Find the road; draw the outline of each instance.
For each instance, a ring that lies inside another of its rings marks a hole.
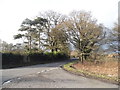
[[[60,66],[68,62],[69,61],[64,61],[66,62],[60,62],[47,64],[41,65],[37,65],[25,67],[10,69],[6,69],[2,70],[2,87],[5,88],[118,88],[118,86],[114,84],[106,83],[98,80],[86,78],[81,76],[76,76],[78,75],[71,74],[63,70]]]

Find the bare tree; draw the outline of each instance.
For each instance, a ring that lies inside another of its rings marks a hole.
[[[58,41],[60,40],[54,38],[57,38],[54,32],[57,32],[55,31],[59,29],[55,29],[57,28],[57,24],[58,25],[65,21],[65,16],[60,14],[61,13],[59,13],[52,11],[47,11],[49,12],[45,12],[45,13],[40,16],[42,16],[48,20],[46,27],[45,36],[46,34],[47,39],[45,40],[46,44],[44,45],[46,48],[51,50],[51,52],[57,51],[58,49],[54,47],[57,47],[56,43],[57,44],[56,40]],[[61,30],[57,31],[60,32],[60,31]]]
[[[79,58],[83,64],[83,60],[85,59],[86,61],[87,56],[89,56],[92,51],[96,50],[99,46],[99,44],[98,44],[100,41],[101,40],[104,38],[105,34],[103,34],[103,25],[99,25],[97,24],[97,20],[92,18],[91,14],[89,13],[91,12],[79,11],[74,11],[69,15],[71,15],[69,20],[66,22],[65,23],[66,27],[65,28],[67,31],[67,35],[68,33],[69,40],[79,52]]]
[[[52,44],[54,44],[52,46],[55,51],[57,52],[58,50],[61,51],[67,52],[68,48],[68,38],[62,24],[57,25],[55,28],[54,27],[50,33],[51,38],[53,42]]]
[[[112,30],[107,39],[109,45],[109,49],[113,52],[116,52],[120,51],[119,48],[120,39],[119,38],[120,34],[119,30],[120,26],[119,27],[118,23],[114,23],[114,28],[113,26]]]
[[[14,46],[11,42],[10,44],[4,41],[0,40],[0,52],[9,52],[13,51],[14,48],[12,47]]]

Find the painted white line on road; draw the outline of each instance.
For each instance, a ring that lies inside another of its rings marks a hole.
[[[59,68],[57,67],[56,68],[52,68],[49,70],[54,70]]]
[[[11,80],[7,80],[9,81],[6,81],[2,84],[5,85],[3,84],[7,84],[13,81]]]
[[[44,72],[44,70],[40,71],[43,72]]]
[[[36,73],[39,74],[44,72],[48,72],[56,69],[61,69],[57,67],[53,68],[51,68],[46,70],[42,70],[42,71]]]
[[[18,77],[17,79],[19,80],[22,79]]]
[[[48,72],[51,70],[49,69],[47,70],[45,71]]]

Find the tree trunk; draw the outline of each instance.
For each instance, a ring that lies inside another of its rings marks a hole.
[[[40,30],[39,32],[39,50],[40,48]]]
[[[55,48],[56,53],[58,50],[58,48]]]
[[[31,52],[31,35],[30,38],[30,44],[29,49]]]
[[[81,57],[81,62],[83,65],[83,59],[84,61],[83,57],[84,59],[83,54],[82,52]]]
[[[54,49],[52,49],[51,51],[53,54],[54,50]]]

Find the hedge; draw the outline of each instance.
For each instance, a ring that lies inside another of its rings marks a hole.
[[[27,54],[22,54],[8,53],[2,53],[2,67],[5,68],[16,67],[29,65],[38,64],[48,63],[53,62],[62,61],[68,59],[68,55],[67,55],[64,53],[59,53],[61,52],[57,53],[52,53],[48,52],[46,53],[30,53],[26,55]]]

